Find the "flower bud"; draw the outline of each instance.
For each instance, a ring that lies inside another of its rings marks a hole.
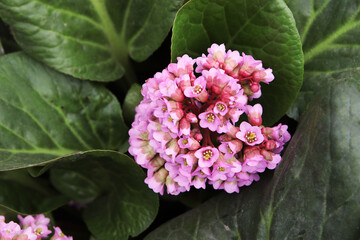
[[[262,117],[261,117],[263,110],[261,105],[259,104],[257,104],[253,106],[247,106],[248,114],[249,123],[254,126],[260,126],[262,123]]]
[[[190,127],[191,127],[190,123],[186,118],[182,118],[180,121],[180,134],[183,135],[190,135]]]
[[[268,140],[265,144],[265,149],[268,150],[273,150],[277,148],[277,146],[276,141],[272,140]]]
[[[269,151],[262,149],[261,148],[260,154],[268,161],[272,161],[272,157],[273,153],[269,152]]]
[[[195,114],[191,112],[187,113],[185,117],[186,117],[187,120],[191,123],[198,123],[198,120]]]
[[[259,91],[260,87],[259,83],[255,82],[250,82],[249,86],[250,86],[251,91],[254,92],[254,93]]]

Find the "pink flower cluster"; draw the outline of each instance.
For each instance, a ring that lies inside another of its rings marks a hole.
[[[46,217],[42,214],[34,216],[29,215],[24,218],[22,216],[18,215],[20,221],[20,225],[12,221],[8,223],[5,222],[5,216],[0,216],[0,240],[35,240],[44,239],[48,237],[48,235],[52,233],[48,228],[48,226],[50,219]],[[72,240],[72,237],[65,236],[59,227],[54,227],[54,231],[55,231],[54,235],[49,240]]]
[[[216,189],[224,189],[228,193],[239,192],[239,187],[250,184],[254,181],[259,180],[258,172],[263,172],[266,168],[273,169],[278,165],[281,160],[280,153],[284,145],[290,138],[286,125],[279,125],[271,128],[262,126],[262,106],[258,104],[251,106],[247,102],[261,96],[260,82],[268,84],[274,79],[271,69],[263,69],[261,61],[255,60],[252,56],[230,50],[226,52],[224,44],[219,45],[213,44],[208,50],[208,54],[193,60],[187,55],[178,58],[178,62],[169,64],[167,68],[157,73],[142,86],[142,94],[144,98],[136,109],[136,116],[129,133],[130,153],[134,156],[137,163],[147,170],[147,177],[145,181],[155,192],[163,194],[166,185],[167,193],[175,195],[189,190],[191,186],[198,188],[205,188],[207,183],[212,185]],[[237,125],[240,116],[245,113],[249,122],[244,121]],[[194,63],[197,67],[194,72]]]

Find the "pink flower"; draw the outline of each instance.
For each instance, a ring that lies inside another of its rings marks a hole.
[[[193,86],[190,86],[185,89],[184,94],[187,97],[191,98],[195,98],[201,102],[206,102],[209,96],[206,90],[206,80],[204,79],[205,78],[201,76],[195,80]]]
[[[192,137],[187,136],[183,136],[185,137],[179,139],[178,142],[179,147],[183,149],[196,150],[201,146],[199,142]]]
[[[33,240],[42,239],[39,237],[38,239],[38,237],[34,232],[33,228],[31,227],[27,227],[27,228],[23,230],[19,236],[17,236],[16,240]]]
[[[213,165],[212,171],[210,176],[208,178],[213,181],[222,180],[224,181],[225,180],[228,178],[228,174],[232,172],[231,171],[232,165],[226,162],[227,161],[217,160]]]
[[[8,223],[2,222],[0,222],[0,233],[1,239],[8,240],[12,240],[14,237],[15,236],[20,234],[21,233],[21,229],[19,225],[16,223],[12,221]]]
[[[253,146],[257,144],[259,144],[263,142],[264,138],[259,127],[255,126],[251,126],[250,124],[246,122],[242,122],[240,125],[240,130],[236,135],[236,137],[244,142],[248,145]]]
[[[26,228],[33,225],[34,223],[35,225],[35,221],[36,221],[34,217],[30,215],[29,215],[24,218],[20,215],[17,215],[17,216],[20,221],[21,226],[24,228]]]
[[[217,148],[209,147],[203,147],[195,152],[195,155],[198,159],[198,165],[202,168],[211,167],[216,160],[217,160],[219,156],[219,152]]]
[[[258,60],[255,60],[252,56],[248,55],[246,55],[243,53],[242,52],[243,62],[239,72],[241,76],[247,77],[249,76],[254,72],[262,69],[262,62]]]
[[[73,238],[71,237],[67,237],[62,231],[59,227],[54,227],[55,232],[53,236],[49,239],[52,240],[73,240]]]
[[[32,227],[33,231],[37,236],[39,238],[45,238],[52,232],[48,229],[47,224],[34,224],[30,227]]]
[[[50,223],[50,219],[44,216],[46,215],[42,214],[38,214],[40,215],[36,215],[35,218],[35,224],[38,225],[48,225]]]
[[[221,64],[224,63],[225,53],[225,45],[223,44],[219,45],[215,44],[212,44],[210,48],[208,48],[208,53],[209,53],[208,57],[210,57],[214,59],[216,61]]]
[[[253,77],[254,81],[259,82],[263,82],[267,84],[274,80],[274,75],[272,73],[272,69],[269,68],[269,69],[257,71],[253,73]]]
[[[224,158],[227,159],[231,159],[235,154],[241,150],[243,145],[241,141],[239,140],[231,140],[233,141],[225,142],[221,143],[219,147],[218,147],[220,151],[224,154]]]
[[[216,114],[212,111],[207,111],[209,112],[205,112],[198,115],[200,116],[198,116],[200,120],[200,126],[203,128],[208,128],[212,131],[216,131],[219,125],[220,125],[220,121]]]
[[[239,193],[239,191],[238,182],[234,180],[235,181],[225,181],[224,184],[224,188],[227,193],[231,193],[235,192]]]
[[[163,194],[165,181],[166,181],[166,177],[167,177],[169,173],[165,168],[161,168],[160,170],[155,173],[152,177],[148,177],[145,179],[145,183],[147,183],[151,189],[152,189],[157,193]]]
[[[237,71],[235,70],[239,65],[242,61],[242,57],[240,55],[238,51],[234,51],[228,50],[227,54],[226,54],[223,68],[227,74],[228,73],[231,76],[235,78],[239,75],[238,74],[239,68]]]
[[[214,113],[219,114],[223,116],[227,114],[228,110],[228,109],[227,105],[223,102],[220,101],[216,103],[214,107]]]

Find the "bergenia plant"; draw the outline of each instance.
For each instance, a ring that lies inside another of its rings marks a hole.
[[[185,191],[189,191],[191,186],[205,189],[207,183],[211,185],[216,189],[225,189],[227,193],[239,192],[239,187],[250,184],[260,178],[258,174],[267,168],[274,169],[281,160],[280,153],[285,143],[290,140],[290,135],[287,130],[288,126],[280,124],[272,128],[263,126],[261,117],[263,110],[261,104],[249,105],[251,100],[261,97],[261,83],[268,84],[275,79],[270,68],[264,69],[261,61],[255,60],[252,56],[230,50],[226,51],[224,44],[219,45],[213,44],[208,50],[208,55],[193,59],[186,55],[177,58],[177,63],[171,63],[167,68],[151,77],[143,84],[141,92],[144,98],[136,109],[135,119],[129,132],[130,153],[135,157],[135,161],[141,166],[147,169],[147,177],[144,181],[157,193],[163,194],[166,185],[166,193],[176,195]],[[238,122],[242,114],[247,115],[248,121]]]
[[[174,239],[247,239],[360,239],[360,136],[360,0],[352,0],[60,0],[0,0],[0,240],[74,239],[79,240]]]

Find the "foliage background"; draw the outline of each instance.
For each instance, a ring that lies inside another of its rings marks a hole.
[[[77,239],[125,239],[133,237],[151,239],[236,239],[360,239],[360,127],[359,74],[360,0],[191,0],[186,3],[179,0],[133,1],[97,0],[62,1],[28,0],[0,0],[0,38],[1,42],[0,75],[0,203],[3,214],[12,219],[16,213],[30,214],[43,213],[52,214],[57,225],[63,225],[64,232],[73,235]],[[260,181],[236,194],[219,193],[209,189],[202,191],[193,190],[176,197],[164,196],[159,199],[143,182],[145,174],[126,153],[128,147],[127,132],[133,118],[135,106],[141,100],[140,85],[147,79],[167,66],[168,62],[185,53],[193,57],[199,56],[214,42],[252,55],[274,70],[275,82],[263,88],[264,123],[269,125],[279,120],[285,113],[296,121],[283,117],[295,133],[284,154],[282,163],[276,171],[263,173]],[[80,210],[66,204],[71,200],[84,205]]]

